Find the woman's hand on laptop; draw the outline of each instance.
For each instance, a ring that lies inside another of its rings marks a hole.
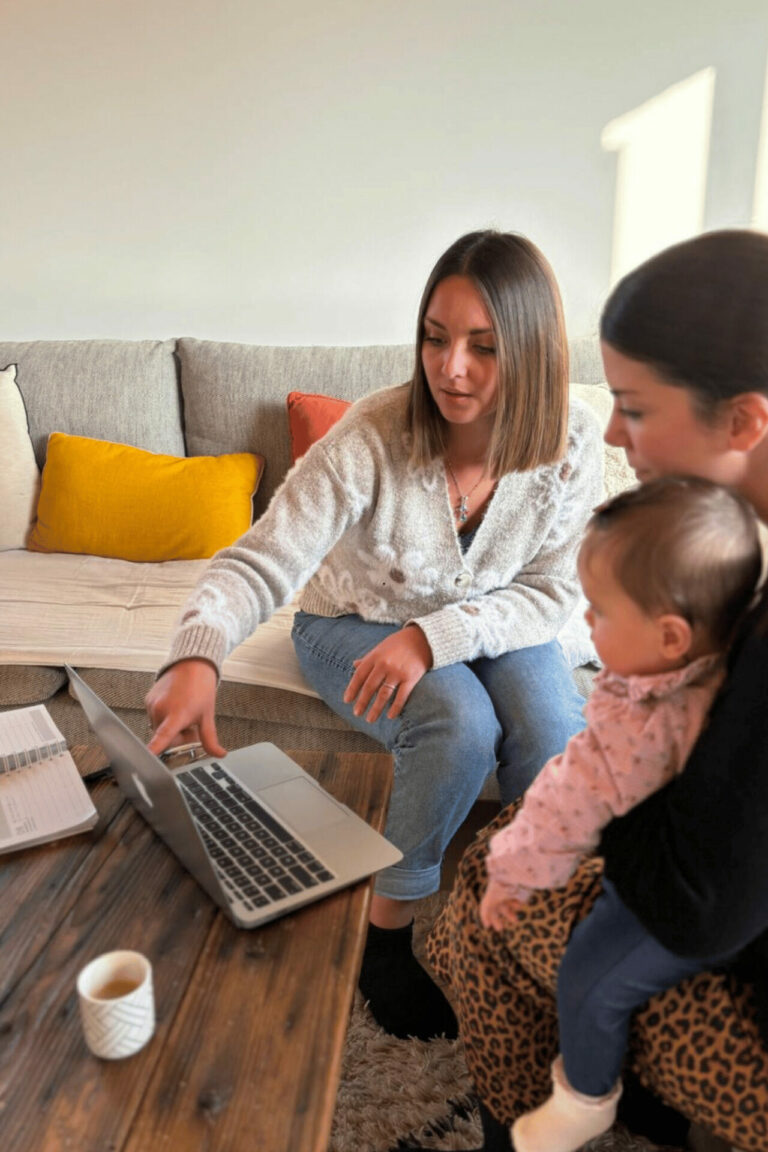
[[[176,744],[199,740],[209,755],[223,756],[227,753],[218,740],[215,723],[215,704],[218,679],[216,668],[206,659],[186,659],[172,665],[155,683],[145,698],[145,704],[154,732],[147,749],[157,755]]]

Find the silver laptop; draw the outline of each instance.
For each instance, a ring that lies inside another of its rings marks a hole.
[[[135,736],[73,669],[66,667],[73,693],[82,706],[93,731],[110,759],[113,774],[123,793],[209,895],[241,927],[252,928],[327,895],[402,859],[402,853],[349,809],[330,796],[309,774],[271,743],[258,743],[218,759],[205,756],[173,771]]]

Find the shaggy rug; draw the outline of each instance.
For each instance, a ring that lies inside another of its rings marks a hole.
[[[479,1148],[483,1137],[460,1041],[435,1040],[430,1042],[397,1039],[383,1032],[375,1023],[358,992],[349,1028],[329,1152],[405,1152],[414,1147],[456,1151]],[[657,1147],[617,1126],[612,1132],[589,1145],[590,1152],[648,1152]],[[416,921],[414,938],[416,954],[423,958],[423,939],[444,897],[438,895],[424,902]]]
[[[329,1152],[406,1152],[414,1147],[439,1150],[477,1149],[483,1142],[477,1111],[459,1041],[436,1040],[428,1043],[416,1040],[399,1040],[381,1032],[358,996],[350,1026]],[[587,1146],[593,1152],[649,1152],[657,1147],[617,1126],[611,1133]]]

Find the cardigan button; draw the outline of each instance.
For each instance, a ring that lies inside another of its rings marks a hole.
[[[461,572],[455,579],[455,586],[459,588],[466,588],[472,583],[472,575],[467,572]]]

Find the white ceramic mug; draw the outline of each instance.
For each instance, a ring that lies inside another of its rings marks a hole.
[[[81,1019],[86,1042],[93,1055],[106,1059],[118,1059],[132,1055],[141,1049],[153,1035],[155,1024],[154,1002],[151,963],[142,954],[132,951],[115,951],[99,956],[84,967],[78,975],[77,984]]]

